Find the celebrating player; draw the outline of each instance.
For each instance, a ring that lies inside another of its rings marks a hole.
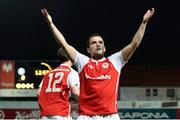
[[[65,39],[61,33],[56,27],[53,22],[51,17],[48,13],[46,9],[42,9],[42,13],[53,35],[60,46],[62,46],[69,56],[71,60],[77,68],[80,76],[80,86],[79,109],[79,113],[78,120],[120,120],[117,109],[117,96],[121,69],[130,58],[140,44],[145,32],[146,27],[148,22],[153,15],[155,11],[153,7],[152,9],[147,11],[143,17],[142,23],[133,38],[131,42],[121,50],[117,52],[106,58],[103,56],[106,50],[102,36],[95,34],[91,36],[88,40],[87,52],[89,53],[91,57],[86,56],[77,51],[76,49],[68,44]]]

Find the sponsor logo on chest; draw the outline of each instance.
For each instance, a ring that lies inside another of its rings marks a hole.
[[[92,77],[87,74],[85,74],[85,78],[87,79],[91,79],[102,80],[110,80],[111,79],[111,75],[105,74],[107,75],[100,75],[96,77]]]

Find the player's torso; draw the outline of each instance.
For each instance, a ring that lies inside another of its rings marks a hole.
[[[68,103],[70,90],[67,80],[67,78],[71,70],[70,67],[61,65],[52,71],[47,74],[44,78],[43,83],[41,90],[41,92],[39,98],[39,103],[43,110],[42,111],[43,114],[49,114],[68,115],[69,113],[69,101]]]
[[[96,111],[99,113],[98,114],[104,114],[111,113],[115,112],[116,108],[115,110],[116,105],[115,104],[117,96],[116,89],[118,87],[119,79],[119,73],[115,68],[109,59],[106,59],[102,61],[95,61],[91,59],[90,59],[88,63],[84,66],[82,72],[80,73],[81,91],[80,97],[83,99],[80,99],[80,113],[83,114],[91,113],[92,114],[97,114],[92,112]],[[101,111],[102,112],[99,112],[97,111]],[[87,111],[90,110],[92,111]]]

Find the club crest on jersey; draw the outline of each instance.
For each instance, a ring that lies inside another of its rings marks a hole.
[[[108,68],[109,66],[109,64],[107,63],[103,63],[102,66],[104,68]]]
[[[88,65],[89,68],[92,69],[93,69],[93,66],[92,65]]]

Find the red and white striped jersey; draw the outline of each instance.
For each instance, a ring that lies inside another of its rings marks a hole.
[[[123,59],[122,54],[123,53],[119,52],[114,54],[107,58],[103,58],[100,60],[95,60],[88,57],[78,52],[75,61],[75,65],[77,68],[80,75],[80,90],[79,107],[79,111],[80,115],[97,115],[108,114],[117,113],[117,100],[120,72],[125,63]]]
[[[69,66],[64,64],[62,64],[55,69],[51,71],[47,74],[44,77],[40,85],[40,94],[38,98],[38,103],[41,111],[40,116],[46,116],[53,115],[62,116],[66,117],[70,115],[70,107],[69,100],[70,92],[70,88],[74,87],[75,85],[79,85],[79,77],[78,73]]]

